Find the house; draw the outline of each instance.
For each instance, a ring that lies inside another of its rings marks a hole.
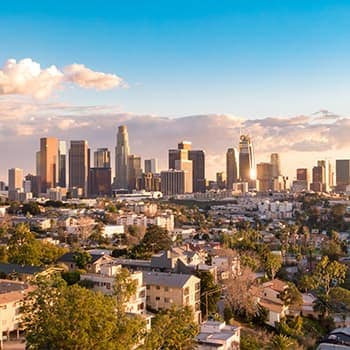
[[[335,329],[332,331],[325,337],[321,340],[319,346],[318,344],[317,350],[349,350],[350,348],[350,327],[342,327],[344,328],[339,328]]]
[[[232,326],[226,325],[225,322],[209,320],[201,324],[200,333],[196,336],[197,345],[196,349],[201,350],[240,350],[240,328]]]
[[[87,273],[81,275],[81,280],[89,280],[93,282],[93,289],[101,292],[108,295],[112,295],[114,291],[114,286],[116,274],[120,271],[122,267],[121,265],[117,265],[113,263],[106,263],[101,265],[99,272],[95,273]],[[143,275],[141,271],[131,273],[131,279],[136,282],[136,293],[131,298],[128,302],[126,306],[126,312],[136,314],[144,314],[146,311],[146,288],[143,282]]]
[[[27,280],[32,278],[37,274],[43,271],[44,269],[40,267],[34,266],[22,265],[14,264],[0,263],[0,276],[7,278],[8,277],[13,277],[17,278],[21,280]]]
[[[101,267],[101,265],[115,260],[110,256],[109,255],[93,254],[89,254],[91,255],[91,259],[89,263],[87,264],[85,269],[89,272],[98,273]],[[61,264],[65,266],[68,271],[73,271],[77,269],[78,269],[74,258],[75,254],[74,252],[69,252],[60,257],[57,261],[58,264]]]
[[[2,348],[1,342],[3,338],[4,333],[6,333],[8,339],[10,334],[11,333],[16,332],[17,340],[21,329],[21,313],[20,309],[22,305],[23,298],[31,291],[33,290],[33,287],[29,287],[28,284],[19,281],[5,280],[0,279],[0,348]]]
[[[269,326],[275,327],[275,323],[281,321],[287,314],[288,316],[289,308],[280,298],[280,294],[288,288],[288,284],[278,279],[275,279],[270,281],[263,283],[262,287],[262,291],[260,295],[257,299],[258,304],[266,309],[268,313],[268,316],[266,322]]]
[[[195,321],[200,323],[201,319],[200,302],[200,279],[193,275],[169,273],[145,271],[143,273],[143,278],[147,288],[147,293],[146,304],[148,308],[155,310],[167,309],[172,307],[173,305],[182,306],[190,306],[194,313]]]

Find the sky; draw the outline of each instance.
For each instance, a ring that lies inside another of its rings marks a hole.
[[[271,145],[271,152],[279,151],[280,131],[288,140],[302,137],[299,148],[292,150],[282,147],[290,172],[301,162],[309,166],[319,157],[350,157],[347,142],[335,145],[332,132],[342,123],[346,123],[349,112],[350,64],[350,1],[277,0],[183,1],[81,1],[19,0],[15,2],[0,1],[0,127],[0,165],[0,178],[6,176],[6,169],[14,165],[32,171],[34,167],[34,154],[41,136],[61,130],[61,138],[84,137],[74,126],[80,125],[82,117],[90,127],[89,140],[93,146],[102,147],[107,133],[111,134],[108,144],[115,145],[115,131],[110,121],[115,114],[115,130],[119,121],[130,122],[130,128],[147,127],[152,133],[151,125],[163,125],[158,134],[165,141],[152,148],[173,147],[184,135],[176,135],[164,125],[163,121],[178,119],[177,123],[192,121],[189,129],[178,130],[197,141],[197,147],[205,148],[211,160],[220,156],[221,164],[226,148],[237,144],[239,129],[233,129],[233,125],[255,133],[252,137],[264,161],[270,149],[260,146],[260,142]],[[218,123],[228,139],[223,138],[227,144],[217,147],[209,125]],[[134,152],[142,153],[149,139],[130,129],[139,138],[134,141]],[[296,117],[304,117],[308,120],[296,130],[285,126]],[[206,132],[203,140],[197,137],[193,126],[204,119],[208,123],[199,129]],[[282,120],[288,133],[268,121]],[[261,135],[278,137],[275,143],[264,141]],[[10,156],[6,149],[10,145],[19,150]],[[296,152],[295,161],[289,162],[292,151]],[[166,151],[159,156],[165,165]],[[99,126],[100,134],[91,132]],[[214,175],[214,168],[210,168],[210,175]],[[90,120],[96,121],[92,126]]]

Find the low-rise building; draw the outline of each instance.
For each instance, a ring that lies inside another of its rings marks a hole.
[[[201,321],[200,300],[200,279],[193,275],[168,273],[156,272],[143,272],[144,283],[146,284],[147,290],[147,296],[146,301],[147,307],[154,310],[169,309],[174,305],[179,306],[190,306],[194,313],[195,321],[199,323]]]

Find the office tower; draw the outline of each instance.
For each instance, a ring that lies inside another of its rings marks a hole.
[[[25,176],[25,180],[30,181],[31,185],[31,191],[33,195],[33,197],[39,197],[40,193],[42,193],[41,184],[41,177],[37,175],[28,174]]]
[[[255,164],[253,147],[252,142],[249,135],[241,135],[239,143],[239,175],[240,181],[249,182],[255,178]]]
[[[270,163],[263,162],[257,164],[257,190],[260,192],[269,192],[267,191],[273,190],[273,183],[272,179],[273,179],[272,175],[273,171],[273,165]]]
[[[181,194],[185,194],[185,172],[181,170],[175,170],[171,169],[171,170],[161,172],[161,192],[166,196]]]
[[[40,176],[40,151],[37,151],[36,154],[36,175],[39,176]]]
[[[25,180],[27,179],[23,180],[23,192],[27,193],[31,193],[32,192],[31,189],[31,181],[29,180]]]
[[[152,174],[158,173],[158,159],[154,158],[150,159],[146,159],[144,162],[145,168],[145,173],[154,173]]]
[[[226,185],[228,190],[232,190],[233,186],[234,183],[238,182],[239,173],[238,158],[239,158],[238,153],[236,148],[229,148],[226,153]]]
[[[198,193],[203,193],[206,191],[205,168],[205,152],[202,150],[189,150],[188,153],[188,159],[192,161],[192,188],[193,192]]]
[[[93,167],[95,168],[90,168],[88,180],[89,184],[88,189],[89,197],[93,197],[104,196],[110,197],[112,193],[111,180],[112,182],[111,175],[111,167]]]
[[[57,184],[58,186],[63,188],[67,187],[66,176],[67,169],[66,171],[67,156],[66,143],[67,142],[60,140],[58,144],[58,180]]]
[[[141,161],[141,157],[132,154],[128,156],[127,167],[128,188],[130,192],[131,191],[137,189],[136,182],[137,184],[137,179],[141,177],[142,175]]]
[[[70,141],[69,160],[69,185],[70,189],[76,188],[77,190],[81,189],[83,197],[87,195],[88,179],[89,170],[90,166],[90,158],[88,145],[87,141],[83,140],[76,141]]]
[[[312,168],[312,183],[310,184],[310,188],[312,191],[319,192],[325,192],[326,190],[326,168],[322,165],[318,165]]]
[[[8,190],[9,192],[18,190],[21,192],[23,189],[23,170],[18,168],[12,168],[8,170]]]
[[[216,182],[218,189],[222,189],[226,188],[226,176],[225,172],[217,172],[216,175]]]
[[[279,154],[277,153],[272,153],[270,157],[270,162],[272,165],[272,177],[275,178],[276,178],[282,175],[281,169],[280,158]]]
[[[110,151],[106,148],[98,148],[94,153],[94,168],[111,168],[110,155]]]
[[[309,177],[308,170],[307,168],[298,168],[297,170],[296,168],[296,173],[297,181],[304,181],[308,182],[309,181]]]
[[[58,160],[58,142],[57,138],[49,137],[45,138],[40,138],[40,171],[39,175],[41,176],[42,186],[42,191],[45,192],[49,189],[55,187],[58,177],[57,178],[58,166],[57,168]]]
[[[189,141],[180,141],[182,142],[178,143],[178,149],[181,150],[186,150],[190,151],[192,148],[192,143]]]
[[[142,176],[137,179],[137,184],[136,186],[138,190],[144,190],[149,192],[160,191],[161,191],[160,184],[160,174],[157,174],[149,172],[147,173],[143,173]]]
[[[336,160],[336,185],[337,191],[345,191],[347,186],[350,185],[350,160],[348,159],[343,159],[341,160]]]
[[[115,158],[115,169],[116,187],[119,189],[128,189],[128,165],[127,167],[128,157],[130,152],[129,147],[127,127],[123,125],[119,126],[117,136],[117,142]]]
[[[331,186],[333,186],[333,172],[332,167],[330,161],[326,160],[320,160],[317,162],[317,166],[320,166],[324,167],[325,171],[324,187],[324,191],[327,192],[330,190]]]
[[[191,160],[184,159],[180,159],[175,161],[175,170],[179,170],[184,172],[184,189],[185,193],[192,193],[193,191],[193,165]]]

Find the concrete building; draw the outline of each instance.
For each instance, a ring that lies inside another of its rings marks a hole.
[[[225,189],[226,187],[226,176],[225,172],[217,172],[216,175],[216,182],[218,189]]]
[[[88,142],[84,140],[80,140],[76,141],[70,141],[69,160],[69,186],[72,190],[72,188],[82,189],[83,196],[86,196],[88,192],[88,177],[90,165],[90,151],[88,147]]]
[[[278,153],[272,153],[270,156],[270,162],[272,165],[272,177],[274,178],[278,177],[282,175],[281,167],[280,156]]]
[[[117,189],[128,189],[128,158],[130,151],[129,146],[127,126],[123,125],[118,127],[117,139],[117,143],[115,151],[115,185]]]
[[[23,170],[19,168],[12,168],[8,170],[8,190],[9,192],[17,190],[23,191]]]
[[[194,318],[196,322],[200,323],[201,319],[200,302],[200,279],[193,275],[179,274],[155,272],[143,272],[143,276],[144,282],[147,288],[147,296],[146,301],[147,307],[156,310],[166,309],[170,308],[174,305],[179,306],[190,306],[194,313]]]
[[[191,160],[181,159],[175,161],[175,169],[184,172],[184,193],[192,193],[193,191],[193,165]]]
[[[238,160],[239,162],[239,157],[238,152],[236,148],[229,148],[226,153],[226,185],[228,190],[232,190],[233,188],[233,184],[238,182],[239,174],[239,165]]]
[[[161,191],[163,195],[168,196],[180,194],[184,194],[185,192],[185,172],[182,170],[169,170],[167,171],[162,171],[161,174]]]
[[[141,158],[142,157],[138,156],[132,154],[128,156],[127,170],[128,184],[128,189],[130,192],[136,189],[137,189],[137,180],[142,177]]]
[[[327,187],[326,182],[326,168],[322,165],[317,165],[319,166],[314,166],[312,170],[312,183],[310,184],[310,188],[312,191],[319,192],[325,192]]]

